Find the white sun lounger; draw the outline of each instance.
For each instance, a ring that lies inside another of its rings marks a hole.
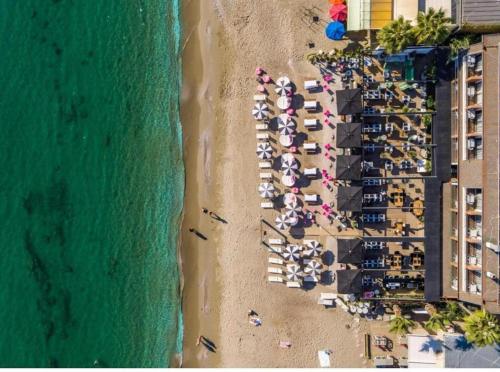
[[[314,276],[305,276],[304,279],[305,282],[312,282],[316,283],[318,282],[318,278]]]
[[[307,80],[305,81],[304,82],[304,90],[305,88],[307,90],[316,88],[320,85],[319,84],[317,80]]]
[[[301,286],[300,282],[293,281],[289,281],[286,283],[287,287],[292,288],[301,288]]]
[[[274,206],[273,202],[261,202],[261,208],[266,209],[272,209]]]
[[[260,179],[272,179],[272,174],[270,173],[260,173],[259,175]]]
[[[304,119],[304,126],[307,128],[313,128],[317,127],[318,123],[318,120],[316,119]]]
[[[305,168],[304,171],[304,175],[308,177],[313,177],[318,175],[318,168]]]
[[[278,276],[268,276],[268,281],[274,283],[283,283],[284,281],[284,279],[282,277]]]
[[[317,151],[318,146],[317,143],[313,142],[311,143],[305,143],[303,144],[304,150],[313,152]]]
[[[269,239],[268,242],[269,245],[283,245],[283,243],[282,239]]]
[[[268,267],[268,273],[272,273],[281,275],[283,274],[283,270],[281,268],[275,267]]]
[[[333,306],[334,302],[334,300],[328,299],[321,299],[321,297],[318,301],[319,306],[320,305],[329,306]]]
[[[254,101],[260,102],[261,101],[266,101],[267,97],[265,94],[257,94],[259,95],[254,95],[253,97]]]
[[[282,247],[278,246],[269,246],[268,249],[270,253],[272,253],[281,254],[282,252]]]
[[[326,350],[319,350],[318,353],[319,363],[321,368],[329,368],[331,367],[330,358],[330,351]]]
[[[268,140],[269,138],[269,134],[267,133],[257,133],[256,137],[258,141],[259,140]]]
[[[310,203],[317,203],[319,199],[318,195],[316,194],[305,194],[304,197],[304,201]]]
[[[308,101],[304,101],[304,109],[309,110],[316,110],[318,106],[318,102],[314,100],[310,100]]]
[[[264,169],[268,169],[272,167],[272,166],[271,162],[259,162],[259,168]]]
[[[270,257],[268,258],[268,262],[272,264],[283,265],[284,262],[283,259],[280,258]]]
[[[338,298],[338,295],[334,293],[320,293],[320,299],[329,300],[334,300]]]
[[[267,130],[268,128],[268,124],[256,124],[256,130]]]

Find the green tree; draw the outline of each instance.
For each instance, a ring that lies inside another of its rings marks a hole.
[[[453,38],[450,42],[449,47],[450,45],[450,60],[452,60],[458,57],[458,56],[461,51],[469,48],[471,41],[471,37],[469,36],[463,36],[465,37],[457,38]]]
[[[459,321],[463,319],[463,311],[461,307],[459,306],[457,302],[447,302],[446,305],[445,309],[441,312],[444,317],[445,317],[447,322],[451,324],[454,322]]]
[[[447,325],[451,324],[442,314],[438,312],[435,306],[431,304],[426,304],[425,308],[429,315],[429,319],[424,323],[424,327],[427,331],[431,332],[435,332],[439,330],[445,330]]]
[[[466,340],[480,347],[496,344],[500,342],[500,326],[498,320],[494,316],[482,309],[474,312],[464,318],[464,327]]]
[[[440,45],[447,39],[451,32],[450,25],[451,19],[445,16],[444,10],[441,8],[437,11],[433,8],[429,8],[427,13],[419,12],[417,18],[417,25],[414,30],[417,44],[422,45]]]
[[[394,314],[394,318],[390,320],[389,325],[390,326],[389,331],[397,335],[404,335],[408,334],[411,329],[415,327],[415,322],[410,319],[405,318],[402,314],[401,308],[397,305],[394,305],[393,308]]]
[[[380,30],[377,35],[377,40],[387,53],[391,54],[399,52],[403,50],[407,47],[415,43],[415,35],[410,21],[406,20],[401,16],[399,18],[389,23]]]

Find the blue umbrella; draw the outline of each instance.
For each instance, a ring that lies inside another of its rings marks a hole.
[[[334,22],[329,23],[325,30],[326,36],[331,39],[334,40],[341,40],[344,35],[345,35],[346,31],[343,23],[336,21]]]

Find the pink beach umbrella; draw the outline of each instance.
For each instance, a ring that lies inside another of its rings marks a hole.
[[[291,116],[295,114],[295,110],[292,108],[290,108],[286,110],[286,113]]]
[[[264,83],[270,83],[271,81],[271,77],[268,75],[264,75],[262,79]]]
[[[262,75],[264,71],[261,67],[257,67],[255,71],[255,74],[258,76]]]
[[[259,84],[257,87],[257,91],[263,93],[267,90],[266,89],[262,84]]]

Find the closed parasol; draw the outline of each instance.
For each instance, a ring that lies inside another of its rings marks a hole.
[[[259,143],[257,146],[256,152],[258,157],[261,159],[270,159],[272,156],[273,149],[269,143]]]
[[[296,264],[291,264],[287,265],[287,278],[292,281],[296,281],[300,280],[302,276],[302,272],[300,266]]]
[[[307,265],[304,271],[309,274],[314,275],[318,275],[321,273],[322,265],[322,264],[315,260],[311,260]]]
[[[283,256],[286,260],[293,261],[298,261],[300,258],[300,247],[296,245],[287,245],[284,250],[283,255]]]
[[[291,83],[289,78],[285,76],[281,76],[283,77],[278,78],[276,82],[276,86],[275,91],[280,95],[286,95],[292,91],[292,88]]]
[[[253,115],[255,119],[259,120],[263,120],[264,118],[268,117],[269,113],[269,107],[264,103],[257,103],[254,107],[252,111],[252,115]]]
[[[258,188],[259,193],[262,198],[270,198],[274,196],[274,187],[272,183],[261,183]]]

